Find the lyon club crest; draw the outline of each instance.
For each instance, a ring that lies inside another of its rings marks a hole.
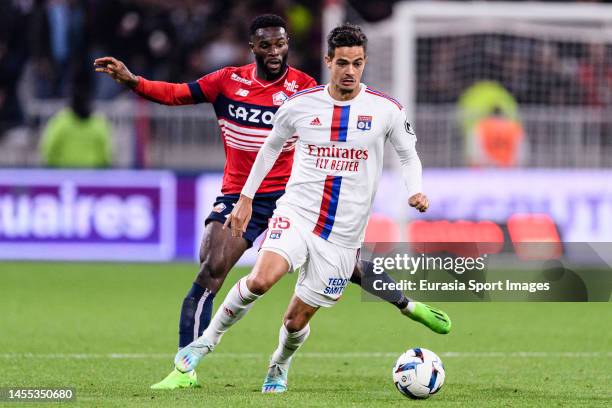
[[[360,115],[359,116],[358,114],[357,128],[363,131],[371,130],[372,116]]]
[[[272,99],[273,103],[275,106],[279,106],[283,104],[286,99],[287,101],[288,97],[284,92],[280,91],[272,95]]]
[[[283,230],[271,230],[269,237],[271,239],[279,239],[281,237],[282,231]]]

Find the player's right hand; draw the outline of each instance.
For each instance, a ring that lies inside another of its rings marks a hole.
[[[139,78],[130,72],[123,62],[113,57],[108,56],[95,59],[94,63],[95,71],[105,73],[112,77],[118,84],[126,85],[132,88],[136,87]]]
[[[252,198],[242,195],[241,195],[238,201],[235,205],[232,211],[228,216],[224,224],[223,229],[230,227],[231,231],[233,237],[242,237],[242,235],[246,230],[252,215]]]

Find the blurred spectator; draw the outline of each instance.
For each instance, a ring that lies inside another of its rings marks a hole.
[[[85,89],[75,89],[72,99],[70,108],[65,108],[51,118],[42,136],[40,148],[43,164],[52,167],[91,168],[109,167],[112,163],[112,149],[110,125],[106,119],[99,115],[91,115],[89,92]]]
[[[0,140],[7,130],[23,125],[24,119],[21,104],[17,95],[17,88],[27,57],[27,43],[21,40],[23,27],[27,26],[28,14],[31,10],[31,6],[22,1],[4,1],[0,2]]]
[[[571,87],[570,80],[563,72],[564,63],[561,59],[559,53],[559,46],[553,43],[546,41],[541,41],[534,48],[533,72],[527,74],[532,85],[529,90],[534,94],[528,96],[528,100],[539,104],[556,106],[569,104],[574,98],[574,103],[578,102],[575,95],[571,95]]]
[[[491,81],[480,81],[471,86],[460,96],[458,104],[459,112],[458,118],[463,129],[465,145],[466,164],[472,166],[497,166],[506,167],[515,166],[524,162],[525,144],[522,125],[519,121],[517,103],[513,96],[501,84]]]
[[[584,104],[596,106],[612,105],[612,50],[606,48],[604,44],[598,43],[593,43],[589,45],[585,58],[581,61],[579,69],[579,79],[583,94]]]
[[[514,167],[525,163],[525,142],[523,129],[521,123],[517,120],[506,117],[500,109],[496,108],[490,115],[478,121],[474,126],[473,134],[467,136],[467,147],[466,151],[467,157],[467,164],[471,166]]]
[[[80,69],[87,56],[86,52],[89,46],[89,37],[88,0],[36,0],[31,22],[30,41],[31,54],[33,58],[36,78],[36,96],[40,98],[54,98],[66,96],[69,87],[68,80],[74,73]]]
[[[478,81],[465,90],[461,95],[458,102],[459,114],[459,119],[465,134],[471,134],[477,122],[491,115],[497,111],[501,112],[504,116],[513,119],[518,119],[518,111],[517,102],[513,96],[499,83],[492,81]]]
[[[455,66],[457,57],[455,40],[449,38],[449,41],[442,43],[435,47],[432,51],[430,68],[424,72],[423,80],[426,84],[428,88],[429,97],[427,98],[428,102],[439,103],[450,102],[454,102],[457,96],[456,92],[457,84],[457,73]]]
[[[211,72],[226,66],[234,66],[241,65],[248,57],[248,49],[239,41],[234,27],[225,25],[214,39],[199,52],[201,59],[199,63],[202,72]]]

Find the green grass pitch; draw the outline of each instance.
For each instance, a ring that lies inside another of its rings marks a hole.
[[[297,355],[289,376],[289,391],[283,395],[263,395],[259,393],[269,355],[276,346],[282,315],[295,283],[295,276],[288,276],[258,302],[248,316],[226,335],[214,354],[203,361],[197,371],[203,388],[167,392],[150,390],[149,385],[162,379],[170,371],[176,347],[179,307],[197,269],[189,264],[163,264],[0,263],[0,387],[76,387],[77,402],[66,406],[117,406],[231,407],[254,406],[310,407],[339,406],[515,407],[530,406],[553,407],[579,407],[612,406],[612,309],[609,303],[458,303],[434,304],[448,312],[453,320],[453,331],[447,336],[437,335],[401,315],[392,305],[362,301],[358,287],[349,287],[336,307],[319,311],[311,324],[312,335]],[[406,349],[420,345],[440,354],[446,369],[446,382],[440,393],[425,401],[410,401],[399,394],[393,387],[390,373],[396,357]],[[214,304],[218,306],[226,291],[247,269],[235,269]],[[22,407],[25,403],[0,405]]]

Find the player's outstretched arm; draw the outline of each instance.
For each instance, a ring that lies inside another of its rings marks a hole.
[[[131,89],[140,96],[157,103],[167,105],[188,105],[205,101],[203,100],[197,100],[193,97],[192,92],[188,84],[182,83],[172,83],[160,81],[152,81],[136,75],[130,72],[126,65],[121,61],[111,56],[106,56],[94,60],[94,67],[96,72],[105,73],[118,83]]]

